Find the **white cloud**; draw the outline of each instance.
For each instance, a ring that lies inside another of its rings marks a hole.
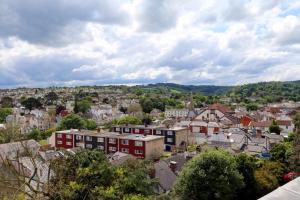
[[[300,64],[300,31],[300,4],[292,1],[285,1],[273,0],[267,1],[255,0],[213,1],[195,0],[187,1],[175,0],[151,1],[141,0],[123,1],[117,0],[100,2],[93,0],[89,0],[84,3],[77,1],[45,1],[31,0],[26,5],[16,0],[2,0],[0,7],[0,87],[11,87],[23,85],[37,86],[42,85],[103,84],[166,82],[172,82],[188,84],[232,84],[271,80],[291,80],[298,79]],[[57,15],[41,12],[47,7],[52,12]]]

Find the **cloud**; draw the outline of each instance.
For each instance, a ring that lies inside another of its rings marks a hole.
[[[300,60],[299,56],[300,50],[299,30],[300,4],[293,1],[229,0],[221,1],[213,0],[209,1],[197,0],[186,1],[176,0],[105,0],[101,1],[89,0],[83,2],[78,0],[47,0],[43,1],[33,0],[24,1],[10,0],[0,0],[0,87],[65,85],[110,84],[140,84],[162,82],[172,82],[186,84],[204,84],[227,85],[270,80],[294,80],[299,79]]]

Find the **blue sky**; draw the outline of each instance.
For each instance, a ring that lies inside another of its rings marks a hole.
[[[0,88],[7,88],[25,86],[31,87],[89,85],[114,84],[141,84],[163,82],[171,82],[183,84],[197,84],[232,85],[263,81],[275,81],[296,80],[300,79],[300,1],[282,0],[192,0],[188,1],[176,0],[71,0],[29,0],[25,1],[13,0],[0,0]]]

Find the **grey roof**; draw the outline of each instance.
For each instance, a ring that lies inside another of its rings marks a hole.
[[[272,192],[266,195],[259,199],[260,200],[285,200],[283,199],[290,200],[300,200],[300,177],[297,178],[282,186],[278,188]]]
[[[176,176],[172,171],[168,165],[165,161],[160,161],[154,164],[155,172],[155,177],[158,178],[159,182],[161,188],[165,191],[163,192],[170,191],[175,182],[177,177]]]

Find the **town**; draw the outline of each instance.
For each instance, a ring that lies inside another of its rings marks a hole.
[[[279,160],[286,164],[288,149],[297,127],[295,120],[300,110],[300,102],[284,100],[280,102],[264,104],[259,104],[254,108],[233,102],[230,98],[221,97],[213,102],[197,102],[197,93],[176,91],[166,92],[154,100],[153,94],[139,90],[135,91],[129,86],[106,86],[108,87],[46,88],[27,88],[0,90],[1,103],[0,114],[1,120],[0,129],[0,144],[2,163],[13,161],[13,168],[20,168],[27,173],[22,174],[20,170],[14,171],[19,175],[25,176],[29,184],[22,189],[26,195],[35,195],[42,196],[42,192],[50,177],[55,176],[50,164],[53,160],[66,159],[71,155],[80,154],[82,150],[102,152],[112,166],[119,166],[131,160],[144,160],[151,163],[151,172],[149,177],[158,181],[157,185],[152,189],[155,194],[160,195],[169,194],[178,179],[181,172],[190,160],[203,152],[214,150],[223,150],[235,156],[245,153],[249,158],[264,160],[270,162],[261,168],[274,164]],[[271,188],[262,183],[260,195],[264,195],[278,187],[281,181],[290,181],[297,177],[297,172],[285,169],[278,161],[276,168],[283,168],[278,183]],[[26,151],[32,152],[33,161]],[[168,100],[174,103],[168,105]],[[6,196],[12,190],[7,190]]]

